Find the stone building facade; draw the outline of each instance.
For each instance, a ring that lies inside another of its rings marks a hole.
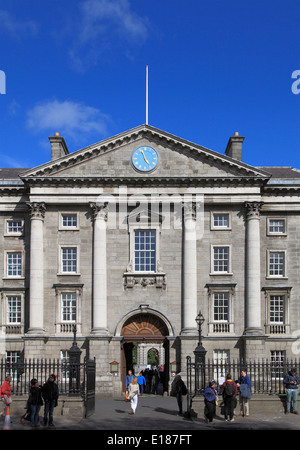
[[[13,361],[19,358],[66,358],[73,339],[73,324],[77,326],[77,341],[83,356],[97,358],[97,391],[122,393],[126,373],[133,363],[133,348],[140,368],[147,364],[147,353],[152,349],[157,353],[158,363],[164,367],[166,388],[175,372],[185,372],[186,356],[192,355],[198,341],[197,316],[200,310],[205,319],[202,329],[204,347],[210,360],[265,358],[280,361],[297,355],[297,341],[300,335],[299,276],[300,246],[299,213],[300,172],[290,167],[252,167],[242,161],[243,138],[237,133],[229,139],[224,155],[147,125],[143,125],[72,153],[60,135],[50,137],[51,161],[31,169],[0,169],[0,224],[4,234],[0,237],[1,309],[0,334],[1,356]]]

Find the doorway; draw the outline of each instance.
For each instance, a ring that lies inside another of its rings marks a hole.
[[[125,323],[122,329],[123,340],[121,344],[121,357],[122,369],[121,373],[122,383],[122,387],[123,393],[126,389],[125,383],[127,374],[130,369],[136,375],[141,371],[151,370],[155,368],[159,371],[161,380],[163,387],[163,391],[168,391],[169,371],[169,341],[165,338],[168,334],[168,330],[165,324],[159,318],[154,315],[141,313],[129,318]]]

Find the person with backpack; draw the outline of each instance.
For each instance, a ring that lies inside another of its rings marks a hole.
[[[225,412],[225,420],[228,421],[234,421],[233,414],[234,416],[234,410],[236,398],[238,390],[237,389],[237,385],[232,379],[231,374],[228,373],[226,376],[226,380],[222,387],[222,395],[224,400]]]
[[[171,392],[171,396],[172,396],[176,397],[179,410],[178,416],[179,415],[183,415],[182,408],[182,395],[186,395],[187,393],[187,388],[180,375],[176,375],[172,384]]]

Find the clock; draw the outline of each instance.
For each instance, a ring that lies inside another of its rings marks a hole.
[[[158,166],[159,160],[159,156],[157,151],[151,147],[147,146],[142,146],[133,151],[131,158],[131,163],[135,170],[142,173],[147,173],[151,172]]]

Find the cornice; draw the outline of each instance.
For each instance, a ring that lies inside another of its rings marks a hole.
[[[56,177],[41,176],[37,177],[24,177],[23,180],[28,187],[33,186],[39,186],[43,187],[52,186],[94,186],[98,187],[105,186],[118,186],[122,185],[133,186],[173,186],[203,186],[207,187],[226,186],[262,186],[268,181],[263,178],[251,177],[230,177],[226,176],[222,177],[205,177],[201,176],[197,177],[160,177],[156,176],[150,177],[98,177],[88,177],[90,176],[82,177],[78,176],[74,177]]]
[[[109,152],[143,138],[147,138],[163,145],[171,145],[176,149],[183,152],[188,151],[196,158],[201,154],[205,156],[210,161],[228,165],[231,169],[234,168],[240,172],[242,176],[248,176],[269,179],[270,174],[262,170],[226,156],[219,153],[157,129],[148,125],[143,125],[92,145],[84,148],[54,161],[49,162],[20,174],[21,180],[28,180],[28,178],[39,177],[45,176],[50,177],[62,171],[80,163]]]

